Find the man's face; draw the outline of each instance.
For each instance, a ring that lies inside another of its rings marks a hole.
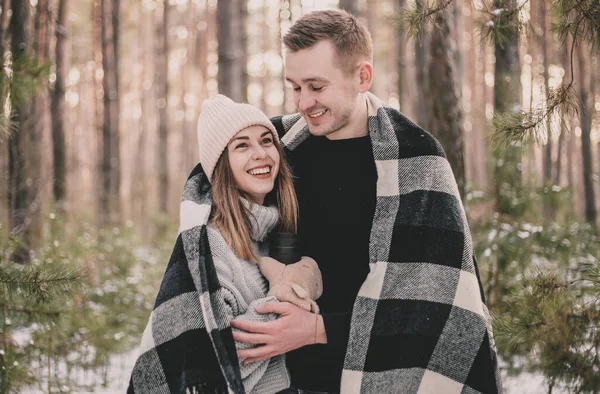
[[[329,41],[324,40],[309,48],[294,52],[287,52],[285,60],[285,68],[286,80],[291,83],[294,90],[294,101],[297,108],[308,124],[311,134],[318,136],[327,136],[331,139],[340,139],[345,137],[359,98],[359,90],[360,81],[357,68],[352,65],[343,65],[346,71],[352,66],[352,73],[344,72],[337,63],[335,46]]]

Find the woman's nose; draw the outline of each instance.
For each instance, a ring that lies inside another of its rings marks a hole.
[[[252,157],[255,159],[262,159],[266,157],[267,155],[267,154],[265,150],[262,146],[258,146],[253,148],[253,153]]]

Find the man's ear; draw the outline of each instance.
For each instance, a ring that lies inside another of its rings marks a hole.
[[[362,93],[367,92],[370,88],[373,82],[373,66],[369,62],[363,61],[359,66],[359,79],[360,83],[359,88],[359,92]]]

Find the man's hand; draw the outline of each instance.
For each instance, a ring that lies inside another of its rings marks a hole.
[[[317,343],[326,343],[326,337],[322,317],[309,312],[287,302],[267,302],[256,308],[258,313],[275,313],[280,315],[279,319],[269,322],[231,321],[231,326],[245,332],[234,331],[233,336],[236,341],[252,344],[262,345],[254,348],[241,350],[237,352],[239,358],[244,359],[244,364],[263,360],[315,343],[315,328],[317,328]]]

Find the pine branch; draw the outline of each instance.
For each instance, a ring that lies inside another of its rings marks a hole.
[[[8,300],[12,298],[16,295],[25,299],[30,299],[36,303],[42,304],[47,303],[57,297],[63,296],[72,292],[80,288],[81,284],[81,274],[78,270],[68,266],[52,264],[38,265],[18,265],[11,262],[0,262],[0,300]]]
[[[508,44],[523,31],[525,27],[525,23],[519,18],[519,14],[530,1],[526,0],[521,3],[510,1],[508,7],[502,8],[492,7],[483,2],[483,9],[477,10],[482,13],[483,17],[476,20],[476,24],[478,27],[481,37],[486,40],[492,45],[497,44],[502,47]]]
[[[541,143],[546,140],[545,127],[545,123],[547,118],[559,113],[563,116],[568,116],[578,111],[578,101],[571,82],[556,89],[548,89],[544,100],[534,108],[528,111],[520,111],[516,113],[495,113],[492,122],[493,129],[492,140],[492,145],[496,147],[507,146],[516,143],[526,143],[532,140],[536,143]]]
[[[7,86],[10,97],[10,101],[13,108],[24,104],[30,101],[33,96],[40,90],[47,86],[49,79],[51,63],[49,61],[41,62],[33,55],[28,52],[24,52],[10,62],[8,73],[4,72],[1,73],[0,86],[5,90]]]
[[[399,21],[401,30],[405,32],[407,40],[411,38],[420,41],[423,33],[429,25],[434,24],[437,15],[447,9],[452,4],[453,0],[437,0],[431,5],[426,1],[422,4],[413,3],[403,11],[399,13],[398,21]]]

